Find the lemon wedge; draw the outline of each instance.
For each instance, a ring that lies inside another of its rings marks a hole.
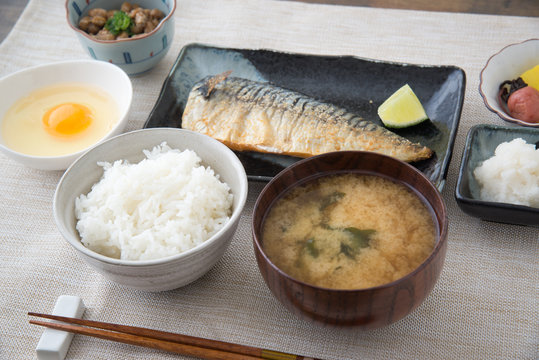
[[[393,128],[403,128],[418,124],[428,119],[428,117],[420,101],[409,85],[405,84],[380,105],[378,109],[378,115],[386,127]]]
[[[528,85],[534,88],[539,91],[539,64],[534,67],[526,71],[520,76]]]

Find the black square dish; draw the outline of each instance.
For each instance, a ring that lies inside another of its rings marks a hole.
[[[381,125],[377,112],[378,106],[403,85],[408,83],[421,101],[430,119],[421,124],[394,132],[414,142],[418,142],[434,150],[435,155],[430,159],[412,164],[420,170],[441,190],[444,183],[460,118],[465,89],[465,74],[462,69],[452,66],[426,66],[377,61],[349,56],[325,56],[285,53],[268,50],[230,49],[197,44],[190,44],[183,48],[164,83],[159,97],[144,127],[181,127],[181,119],[188,95],[193,85],[206,76],[218,74],[231,70],[233,76],[258,81],[267,81],[284,88],[294,90],[319,100],[335,104]],[[286,167],[301,159],[295,157],[246,151],[236,153],[242,162],[250,180],[268,181]]]
[[[478,125],[471,128],[467,136],[466,143],[461,163],[455,194],[456,201],[460,208],[469,215],[490,221],[505,223],[524,225],[539,226],[539,208],[505,203],[485,201],[480,199],[480,187],[473,174],[476,167],[489,158],[493,156],[496,148],[499,144],[518,138],[522,138],[528,143],[535,144],[539,143],[539,129],[490,125]]]

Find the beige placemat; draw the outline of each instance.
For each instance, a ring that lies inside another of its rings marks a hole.
[[[87,307],[86,318],[144,326],[330,359],[539,359],[538,275],[539,231],[533,228],[484,222],[463,214],[454,201],[454,190],[466,133],[473,124],[502,122],[486,109],[477,91],[479,72],[489,56],[506,45],[539,36],[539,18],[473,15],[304,4],[281,1],[239,0],[180,0],[176,13],[176,33],[172,48],[164,60],[151,72],[133,79],[135,101],[127,130],[141,128],[158,96],[162,83],[181,48],[188,43],[197,42],[226,47],[261,48],[314,54],[347,55],[420,64],[455,65],[464,69],[467,75],[466,96],[452,162],[443,194],[448,206],[450,223],[448,252],[444,271],[431,296],[410,316],[387,328],[366,332],[350,329],[326,328],[299,320],[287,311],[273,298],[258,272],[252,250],[249,224],[253,204],[263,184],[251,183],[249,197],[238,232],[223,259],[203,278],[187,287],[164,293],[144,293],[123,288],[111,283],[85,265],[64,241],[56,229],[51,211],[52,195],[62,172],[46,172],[26,168],[0,155],[0,290],[0,359],[32,359],[42,329],[28,324],[27,311],[50,312],[58,295],[67,294],[81,296]],[[63,1],[31,0],[14,29],[0,46],[0,77],[33,65],[65,59],[88,58],[66,23]],[[177,359],[181,357],[157,351],[76,336],[68,354],[68,359]]]

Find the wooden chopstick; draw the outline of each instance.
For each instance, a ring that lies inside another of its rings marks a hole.
[[[38,317],[65,322],[67,324],[33,320],[29,323],[55,329],[124,343],[168,351],[180,354],[198,357],[203,359],[218,360],[248,360],[259,359],[282,360],[320,360],[292,354],[285,353],[243,345],[213,340],[140,327],[123,325],[89,320],[29,312],[28,315]]]

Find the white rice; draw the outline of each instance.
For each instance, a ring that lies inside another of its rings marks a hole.
[[[220,180],[211,168],[202,166],[201,160],[194,151],[171,149],[165,142],[149,151],[143,151],[147,158],[136,164],[131,164],[126,161],[119,160],[112,163],[97,163],[104,168],[104,174],[100,181],[95,184],[87,195],[81,195],[76,199],[75,210],[78,221],[76,227],[85,246],[101,254],[111,257],[129,260],[144,260],[161,258],[184,252],[204,242],[223,227],[231,215],[233,196],[228,185]]]
[[[508,142],[504,142],[497,146],[494,156],[486,160],[474,170],[474,175],[480,185],[480,196],[482,200],[516,204],[534,207],[539,207],[539,149],[535,149],[535,144],[527,144],[525,140],[518,138]]]

